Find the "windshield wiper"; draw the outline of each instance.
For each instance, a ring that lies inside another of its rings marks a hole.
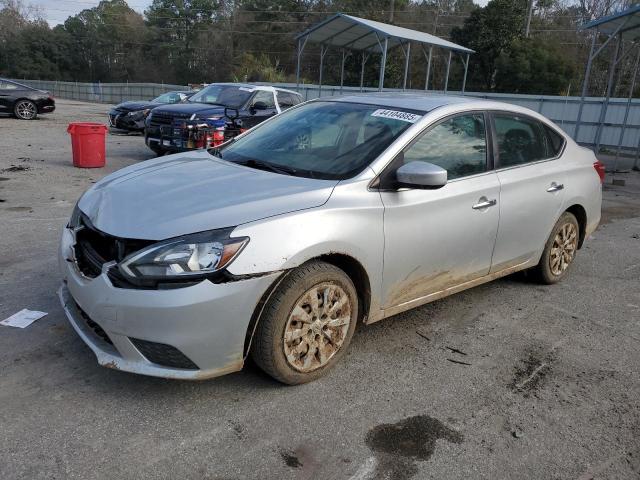
[[[241,165],[248,166],[248,167],[282,174],[291,175],[295,175],[299,172],[296,169],[289,167],[271,164],[271,163],[261,161],[253,159],[250,159],[243,162],[235,162]]]

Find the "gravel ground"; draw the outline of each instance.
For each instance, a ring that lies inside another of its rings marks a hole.
[[[501,279],[359,330],[341,365],[328,376],[312,384],[284,388],[250,365],[242,372],[197,384],[142,377],[98,367],[92,354],[67,323],[55,295],[59,282],[55,255],[59,234],[78,196],[98,178],[121,167],[152,157],[139,136],[108,136],[108,167],[97,170],[72,169],[68,121],[105,121],[106,106],[58,100],[58,111],[31,123],[0,117],[0,320],[23,308],[47,311],[49,315],[23,330],[0,326],[0,479],[182,478],[187,479],[470,479],[638,479],[640,470],[640,174],[618,175],[627,185],[605,188],[604,223],[580,252],[568,278],[557,286],[539,286],[518,275]]]

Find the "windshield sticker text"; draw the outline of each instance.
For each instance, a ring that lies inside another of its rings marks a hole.
[[[371,114],[371,116],[376,117],[380,117],[399,120],[411,123],[414,123],[420,119],[421,115],[406,112],[384,109],[378,109]]]

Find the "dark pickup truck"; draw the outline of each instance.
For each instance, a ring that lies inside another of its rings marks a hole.
[[[145,141],[148,147],[158,155],[200,148],[214,147],[271,117],[303,101],[301,96],[295,92],[269,86],[225,83],[209,85],[182,103],[156,107],[147,116],[145,126]]]

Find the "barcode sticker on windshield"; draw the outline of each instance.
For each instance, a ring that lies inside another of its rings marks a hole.
[[[411,123],[414,123],[420,119],[421,115],[406,112],[384,109],[378,109],[371,114],[371,116],[380,117],[399,120]]]

